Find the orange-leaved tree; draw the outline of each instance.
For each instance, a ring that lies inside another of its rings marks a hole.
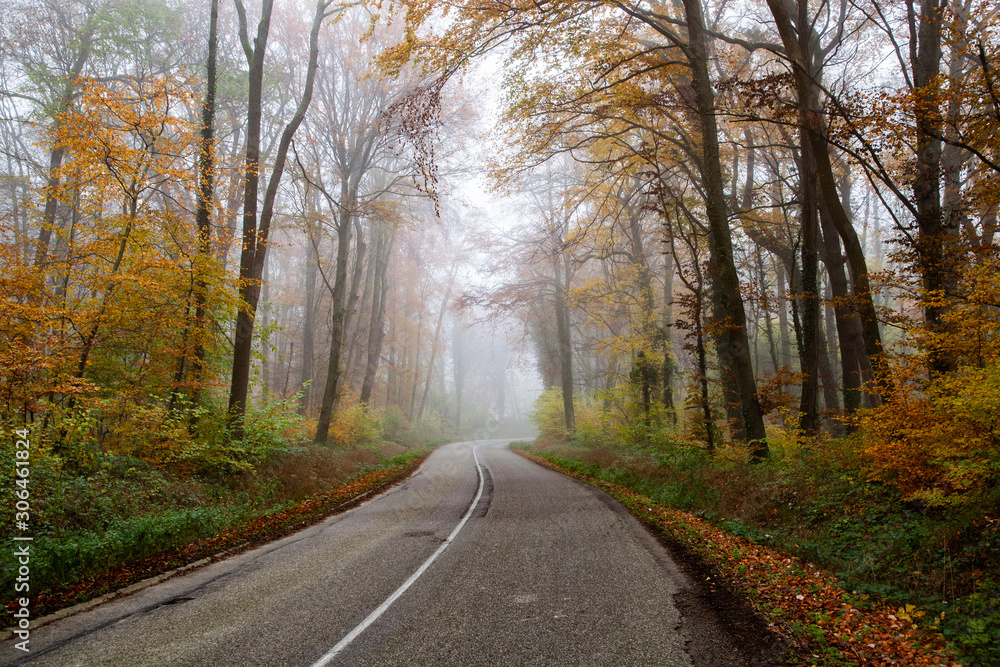
[[[913,353],[897,357],[893,370],[899,390],[893,400],[881,406],[860,412],[860,423],[866,438],[866,450],[875,478],[897,486],[907,496],[935,506],[976,501],[980,494],[995,489],[1000,472],[1000,257],[993,246],[979,250],[961,272],[956,296],[950,297],[942,320],[950,334],[945,336],[936,328],[921,326],[912,331],[917,347]],[[927,356],[932,349],[935,354],[945,353],[956,362],[956,370],[926,378]],[[946,298],[941,294],[925,296],[925,300]]]
[[[79,93],[73,105],[63,112],[48,140],[67,151],[57,189],[39,194],[57,199],[59,210],[52,232],[53,244],[45,263],[30,268],[8,245],[3,255],[6,288],[0,306],[0,325],[15,343],[6,352],[2,360],[6,376],[4,417],[41,421],[45,428],[37,437],[51,443],[58,454],[87,458],[87,452],[98,449],[163,459],[167,438],[147,438],[149,429],[160,430],[168,415],[161,399],[174,389],[178,358],[191,353],[181,334],[191,314],[196,236],[189,215],[196,142],[189,122],[190,82],[174,76],[151,76],[111,82],[79,80]]]

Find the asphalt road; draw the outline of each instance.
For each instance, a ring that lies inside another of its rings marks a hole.
[[[437,449],[411,479],[364,504],[292,536],[32,631],[28,659],[8,641],[0,645],[0,664],[153,666],[164,666],[475,665],[744,665],[737,642],[684,602],[693,586],[660,545],[620,506],[600,491],[529,462],[507,449],[505,440],[453,444]]]

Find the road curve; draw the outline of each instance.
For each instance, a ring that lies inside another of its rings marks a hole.
[[[691,586],[663,549],[622,507],[598,490],[531,463],[506,449],[506,440],[451,444],[436,450],[409,480],[360,506],[286,538],[32,631],[30,655],[15,651],[12,640],[0,644],[0,664],[75,666],[273,665],[278,666],[348,665],[635,665],[746,665],[734,642],[709,623],[682,617],[676,602]],[[334,656],[330,652],[411,579],[408,588]]]

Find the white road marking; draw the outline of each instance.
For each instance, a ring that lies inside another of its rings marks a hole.
[[[357,626],[337,643],[331,650],[310,667],[325,667],[356,638],[361,634],[391,606],[427,569],[450,544],[471,516],[481,497],[484,486],[484,478],[476,451],[478,444],[472,449],[479,481],[478,491],[465,514],[447,538],[429,558],[398,588]]]

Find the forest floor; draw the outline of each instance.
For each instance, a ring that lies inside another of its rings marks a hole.
[[[862,517],[860,528],[849,519],[860,511],[841,494],[809,487],[786,468],[779,471],[730,468],[724,473],[700,456],[679,465],[677,459],[634,447],[574,443],[516,446],[521,454],[543,465],[596,486],[620,501],[707,583],[744,599],[791,647],[799,665],[995,665],[995,599],[985,597],[991,580],[980,572],[979,596],[970,600],[955,589],[947,599],[937,599],[918,581],[923,570],[933,570],[937,554],[929,534],[911,530],[928,517],[903,516],[914,511],[899,507],[877,522],[870,513]],[[960,551],[961,539],[953,540],[950,564],[957,569],[969,555],[988,573],[989,559]],[[998,537],[988,522],[975,530],[974,546],[963,551],[983,549],[983,542]],[[737,501],[721,498],[707,481],[714,474]],[[847,548],[835,540],[825,523],[834,522]],[[886,512],[886,498],[879,496],[877,512]],[[868,572],[851,559],[869,561]],[[929,532],[944,533],[943,521]],[[997,559],[991,542],[984,547]],[[896,534],[875,537],[879,532]]]
[[[288,501],[286,493],[270,493],[271,503],[255,503],[250,511],[219,531],[210,523],[196,527],[200,534],[182,546],[157,550],[137,558],[123,557],[107,557],[78,570],[60,584],[48,586],[32,594],[32,614],[35,619],[94,599],[130,593],[138,583],[161,575],[186,571],[280,538],[354,507],[365,499],[405,479],[417,469],[429,453],[429,448],[419,448],[388,457],[365,452],[349,451],[347,456],[341,456],[332,487],[312,493],[303,499]],[[316,452],[307,451],[297,456],[275,462],[277,468],[303,468],[303,459],[315,459]],[[4,627],[11,625],[16,604],[13,600],[5,602],[0,623]],[[322,477],[314,474],[307,484],[300,480],[295,495],[301,496],[303,490],[312,490]],[[316,469],[316,461],[312,460],[309,467]],[[46,541],[57,541],[56,537],[50,536]]]

